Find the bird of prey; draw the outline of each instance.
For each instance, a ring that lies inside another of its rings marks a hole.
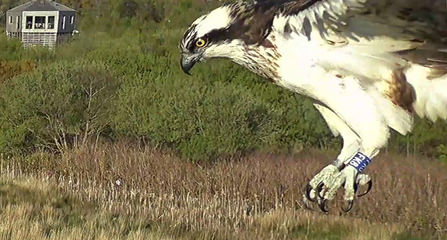
[[[427,118],[432,121],[447,118],[447,28],[445,0],[261,0],[256,2],[235,2],[227,3],[197,18],[186,31],[179,45],[181,52],[181,66],[184,72],[189,74],[194,64],[203,60],[217,58],[226,58],[271,81],[275,84],[310,98],[334,135],[343,138],[343,146],[338,156],[311,179],[302,194],[309,200],[317,204],[322,211],[328,211],[327,203],[333,200],[338,189],[344,186],[344,212],[352,208],[355,197],[366,194],[372,187],[371,178],[363,172],[375,156],[387,145],[391,129],[403,135],[412,131],[414,117]],[[362,194],[355,195],[360,185],[368,189]]]

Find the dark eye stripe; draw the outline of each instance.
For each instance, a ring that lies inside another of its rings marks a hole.
[[[217,42],[229,39],[232,38],[228,35],[230,35],[228,29],[222,28],[221,29],[217,29],[213,30],[204,36],[212,42]]]

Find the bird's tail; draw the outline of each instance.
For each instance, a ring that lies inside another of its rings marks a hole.
[[[416,100],[414,104],[415,113],[422,118],[427,118],[434,122],[440,119],[447,120],[447,74],[435,75],[431,69],[418,65],[413,65],[413,67],[409,68],[406,73],[407,81],[413,86],[416,96]]]

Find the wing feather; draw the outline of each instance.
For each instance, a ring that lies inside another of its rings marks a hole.
[[[410,112],[416,111],[420,116],[427,115],[432,119],[447,117],[447,110],[443,104],[447,99],[445,95],[435,91],[436,86],[444,90],[447,82],[447,6],[444,0],[322,0],[308,2],[313,3],[304,8],[301,1],[288,1],[273,19],[272,33],[287,39],[279,45],[284,47],[283,53],[290,59],[300,59],[301,64],[306,61],[311,62],[306,68],[309,69],[315,65],[321,66],[329,72],[333,71],[353,77],[370,97],[374,97],[379,105],[385,108],[385,103],[394,103],[395,108],[389,107],[382,113],[389,126],[402,133],[410,131],[409,122],[405,117],[395,118],[406,114],[396,114],[397,109]],[[309,93],[318,95],[315,91],[320,88],[308,82]],[[406,71],[414,66],[420,66],[429,70]],[[431,89],[432,96],[428,97],[421,89]],[[313,98],[326,99],[328,95],[313,96]],[[293,82],[293,76],[289,76],[285,81]],[[292,50],[294,46],[300,45],[299,50]],[[431,83],[426,79],[437,79]],[[424,97],[428,98],[426,102],[422,101]],[[353,104],[346,100],[345,104]],[[299,57],[304,53],[306,57]],[[340,116],[346,121],[345,116]]]
[[[373,52],[376,58],[389,58],[391,54],[415,63],[434,68],[438,71],[441,66],[447,69],[447,52],[443,51],[447,37],[447,9],[446,2],[442,0],[336,0],[308,0],[305,5],[302,1],[288,1],[278,13],[273,22],[273,31],[286,36],[294,33],[306,35],[310,40],[327,42],[329,45],[344,46],[351,48],[352,52],[362,52],[366,53]]]

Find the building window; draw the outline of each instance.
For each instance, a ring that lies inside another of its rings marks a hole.
[[[32,29],[33,21],[32,16],[27,16],[26,19],[26,29]]]
[[[54,29],[55,17],[56,16],[49,16],[48,19],[48,29]]]
[[[18,15],[16,18],[16,24],[18,31],[20,28],[20,18]]]
[[[9,16],[9,24],[12,24],[12,16]]]
[[[34,28],[37,29],[45,29],[45,23],[46,17],[42,16],[37,16],[35,17],[35,21]]]
[[[70,24],[73,25],[74,23],[74,16],[71,16],[70,19]]]
[[[63,16],[62,21],[62,29],[65,29],[66,23],[66,16]]]

